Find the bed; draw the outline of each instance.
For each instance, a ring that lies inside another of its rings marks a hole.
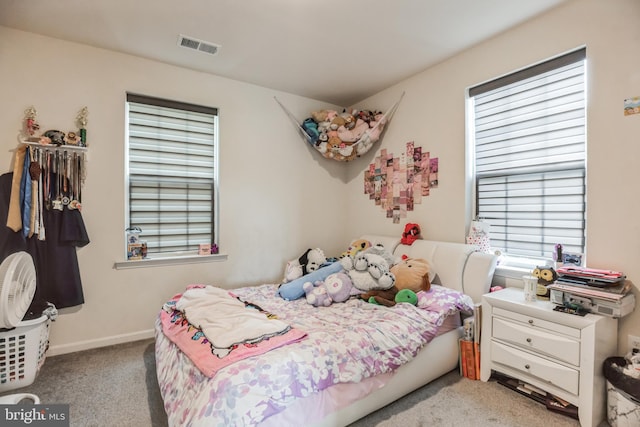
[[[188,292],[170,298],[158,317],[155,326],[156,343],[155,351],[158,382],[170,425],[243,426],[258,425],[262,427],[293,425],[334,426],[346,425],[392,402],[456,368],[458,361],[458,340],[462,333],[461,318],[470,315],[473,307],[489,289],[496,264],[495,256],[477,251],[475,246],[458,243],[418,240],[409,246],[400,244],[400,238],[366,234],[360,238],[384,245],[395,257],[425,258],[431,265],[431,290],[419,293],[418,305],[398,304],[393,307],[378,306],[356,298],[326,307],[313,307],[303,298],[289,302],[276,295],[278,284],[272,284],[227,290],[225,296],[263,313],[287,326],[265,340],[247,347],[248,354],[234,358],[234,351],[223,357],[203,359],[202,350],[211,351],[206,339],[197,348],[192,342],[182,343],[177,337],[187,335],[169,329],[167,319],[173,320],[171,327],[191,332],[191,342],[202,336],[179,313],[174,305]],[[198,284],[196,292],[210,291],[216,296],[222,290]]]

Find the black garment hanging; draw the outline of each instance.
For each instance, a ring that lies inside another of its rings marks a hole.
[[[39,278],[34,298],[30,310],[36,313],[41,313],[49,301],[59,309],[83,304],[84,300],[80,272],[77,259],[76,247],[83,247],[90,242],[80,212],[76,210],[62,210],[52,209],[43,211],[44,223],[46,230],[46,240],[42,241],[34,237],[27,240],[28,249],[35,261],[37,274]]]
[[[0,262],[13,253],[27,250],[26,240],[23,236],[21,232],[15,232],[7,226],[6,227],[11,193],[13,173],[7,173],[0,176]]]
[[[90,241],[80,211],[64,208],[63,210],[51,209],[43,209],[43,219],[46,231],[46,240],[39,240],[36,235],[25,240],[22,236],[22,232],[14,232],[6,226],[6,220],[9,204],[9,197],[11,190],[12,173],[0,176],[0,219],[4,220],[3,230],[0,236],[0,248],[4,257],[20,250],[26,250],[33,258],[36,270],[37,280],[35,295],[27,315],[39,316],[47,306],[47,302],[53,303],[58,309],[76,306],[84,303],[83,291],[77,257],[76,248],[86,246]]]

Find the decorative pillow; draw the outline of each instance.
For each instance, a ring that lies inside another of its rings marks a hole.
[[[417,307],[429,311],[440,312],[444,311],[449,315],[459,311],[465,312],[471,314],[474,309],[474,303],[471,297],[454,289],[432,284],[430,291],[421,291],[417,293],[418,299]]]
[[[304,283],[309,282],[314,283],[317,281],[323,281],[331,274],[341,271],[343,268],[340,262],[338,261],[318,269],[308,274],[286,283],[280,285],[276,294],[284,299],[289,301],[298,299],[306,295],[303,287]]]

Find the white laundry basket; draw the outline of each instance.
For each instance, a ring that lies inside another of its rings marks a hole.
[[[49,342],[49,328],[51,320],[44,314],[40,317],[32,320],[22,321],[13,329],[0,331],[0,393],[32,384],[36,377],[44,361]]]

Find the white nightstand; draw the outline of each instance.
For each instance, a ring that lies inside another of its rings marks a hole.
[[[606,417],[606,392],[605,379],[602,372],[604,359],[617,353],[617,319],[588,313],[585,317],[554,311],[552,302],[544,300],[526,302],[522,289],[508,288],[482,296],[481,381],[488,381],[493,370],[521,380],[540,388],[577,406],[580,422],[583,427],[593,427]]]

